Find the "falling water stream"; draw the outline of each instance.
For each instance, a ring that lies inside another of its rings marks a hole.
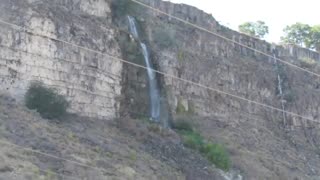
[[[159,121],[160,119],[160,95],[155,71],[152,69],[154,69],[152,64],[150,61],[150,57],[148,49],[145,43],[141,42],[139,39],[139,35],[136,24],[136,20],[132,17],[128,16],[129,25],[129,29],[133,37],[137,40],[139,40],[142,51],[146,65],[147,69],[149,88],[150,103],[151,105],[150,109],[151,119],[154,121]]]
[[[152,63],[151,64],[148,48],[145,43],[141,42],[140,39],[136,24],[136,21],[134,17],[128,16],[129,25],[129,29],[131,34],[140,44],[144,58],[147,69],[149,87],[150,105],[151,103],[150,112],[151,116],[151,120],[158,122],[162,121],[164,127],[169,127],[168,119],[169,118],[163,114],[168,114],[163,112],[166,108],[161,106],[160,97],[160,92],[158,86],[156,75]],[[239,173],[235,172],[231,172],[227,173],[223,171],[219,172],[225,179],[226,180],[241,180],[243,179],[241,175]],[[161,117],[161,121],[160,118],[160,109],[162,109]]]
[[[274,54],[274,64],[276,67],[278,72],[277,77],[278,83],[278,87],[280,98],[282,109],[283,123],[284,127],[286,124],[286,120],[285,107],[283,95],[282,82],[279,71],[278,63],[277,60],[275,52]]]

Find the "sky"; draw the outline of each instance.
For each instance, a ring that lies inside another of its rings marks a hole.
[[[320,24],[320,0],[270,0],[266,1],[256,0],[168,0],[175,3],[182,3],[191,5],[195,6],[204,11],[213,15],[213,16],[219,23],[235,30],[238,30],[238,25],[244,22],[261,20],[265,22],[269,27],[269,34],[264,38],[268,41],[278,43],[280,40],[280,38],[283,34],[283,29],[287,26],[295,23],[300,22],[312,25]]]

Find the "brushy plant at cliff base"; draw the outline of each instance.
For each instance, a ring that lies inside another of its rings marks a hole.
[[[33,110],[37,110],[43,118],[52,119],[58,119],[62,117],[67,113],[67,109],[69,106],[69,104],[65,97],[56,93],[53,89],[49,88],[43,86],[43,84],[37,82],[35,83],[31,83],[31,84],[25,96],[25,103],[28,108]]]
[[[223,145],[219,144],[215,144],[210,142],[206,142],[206,141],[199,133],[195,132],[184,132],[182,133],[183,141],[185,146],[198,151],[199,152],[218,168],[223,169],[221,170],[228,171],[230,168],[230,160],[229,155]]]
[[[205,140],[205,138],[198,133],[194,131],[194,130],[189,122],[184,120],[185,121],[179,120],[173,124],[173,128],[178,131],[178,133],[182,136],[183,142],[183,144],[187,147],[195,150],[199,152],[218,168],[223,169],[221,170],[227,171],[230,169],[231,163],[228,152],[227,151],[224,147],[223,145],[219,144],[212,143]]]
[[[178,120],[180,121],[177,121],[172,124],[172,128],[178,131],[180,131],[193,132],[193,129],[191,123],[188,122],[183,120]]]
[[[201,152],[207,157],[209,161],[216,165],[216,167],[217,167],[226,171],[229,170],[230,166],[230,159],[228,154],[225,148],[220,144],[207,143],[203,146],[202,147]]]
[[[179,114],[183,114],[187,112],[186,109],[180,100],[178,100],[176,109],[176,113]]]
[[[183,133],[183,139],[185,146],[190,147],[188,148],[194,149],[200,151],[204,145],[204,140],[202,136],[198,133],[194,132],[186,132],[188,133]]]

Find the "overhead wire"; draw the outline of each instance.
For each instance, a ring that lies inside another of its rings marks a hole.
[[[203,27],[201,27],[195,24],[178,17],[177,17],[165,12],[146,4],[141,2],[137,0],[129,0],[135,3],[145,7],[152,10],[153,11],[160,13],[183,23],[191,26],[195,28],[203,31],[220,38],[233,43],[251,50],[255,52],[266,56],[276,60],[282,63],[290,66],[300,70],[306,72],[315,76],[320,77],[320,74],[314,72],[296,65],[292,63],[286,61],[279,58],[274,57],[264,52],[249,46],[233,40],[219,34],[215,32],[209,30]]]
[[[91,68],[93,70],[100,71],[98,72],[104,75],[111,75],[111,74],[105,71],[103,71],[98,68],[92,68],[89,66],[86,68]],[[118,29],[118,30],[127,34],[129,34],[131,33],[126,30],[125,29],[114,26],[111,27],[115,28]],[[80,63],[73,61],[71,61],[64,59],[56,57],[54,57],[54,59],[58,59],[62,61],[70,62],[71,63],[80,64]],[[305,84],[295,82],[295,86],[303,87],[305,90]],[[269,68],[263,67],[263,70],[268,71],[274,71],[274,69],[273,68]],[[186,69],[182,70],[191,74],[195,73],[193,71]],[[166,67],[173,68],[173,69],[177,69],[179,67],[171,66],[167,64]],[[319,90],[311,88],[306,89],[308,90],[318,92]],[[112,76],[117,77],[121,79],[122,78],[118,75],[113,74]],[[197,54],[197,52],[188,50],[187,52],[191,52],[192,53]],[[9,47],[1,45],[0,46],[3,47],[14,49],[14,48]],[[268,56],[273,58],[271,59],[274,59],[274,56],[270,56],[272,55]],[[199,59],[200,61],[204,61],[204,59]],[[250,61],[247,61],[252,64],[254,64]],[[206,61],[211,62],[210,60],[206,60]],[[35,54],[33,53],[29,52],[31,53],[29,54]],[[30,12],[29,15],[32,15]],[[37,55],[39,54],[34,53]],[[22,52],[24,52],[23,49]],[[43,55],[38,55],[41,56]],[[52,57],[47,57],[50,58]],[[25,13],[24,11],[23,13]],[[18,49],[17,51],[19,51]],[[26,50],[25,52],[27,52]],[[168,62],[170,62],[169,60]]]
[[[30,52],[25,50],[14,48],[0,44],[0,47],[6,48],[13,51],[21,52],[27,54],[33,55],[34,56],[38,56],[45,59],[57,60],[65,62],[72,64],[74,64],[86,66],[85,68],[89,69],[93,71],[97,71],[107,77],[110,78],[118,80],[122,80],[122,77],[119,75],[112,73],[104,71],[98,67],[96,68],[90,67],[92,66],[87,66],[84,64],[79,63],[79,62],[67,60],[67,59],[59,57],[52,57],[48,56],[38,53]],[[308,88],[306,90],[306,85],[301,83],[295,82],[295,86],[302,87],[303,87],[303,90],[319,92],[320,90],[320,89]],[[63,71],[60,71],[53,68],[49,68],[42,66],[40,67],[51,71],[53,70],[64,73],[68,73],[67,72]],[[95,77],[97,76],[90,76],[92,75],[78,73],[77,75],[79,74],[84,76]],[[193,73],[191,70],[184,70],[190,74]],[[24,63],[25,64],[23,65],[39,67],[35,65],[31,65]],[[166,67],[173,68],[178,68],[172,66],[166,65]],[[54,63],[56,63],[56,61],[51,61]],[[133,81],[137,81],[135,80],[131,80],[131,82]],[[270,70],[272,69],[267,69]],[[105,80],[100,80],[103,81]],[[110,92],[105,92],[108,93]],[[0,59],[1,61],[1,57]]]
[[[77,180],[81,179],[81,178],[74,176],[67,175],[60,173],[55,172],[51,170],[45,170],[38,167],[37,171],[48,174],[51,174],[49,175],[53,174],[58,177],[60,177],[64,180],[65,180],[65,178]],[[15,174],[19,174],[23,175],[25,173],[20,172],[16,172],[18,171],[17,169],[19,168],[13,168],[15,172],[13,173]],[[37,178],[38,178],[42,175],[39,174]],[[11,174],[13,174],[12,172]]]
[[[0,143],[3,144],[10,146],[16,149],[24,150],[29,152],[34,153],[48,157],[56,159],[63,161],[80,166],[86,168],[88,168],[100,171],[109,174],[113,174],[110,172],[105,169],[104,169],[94,166],[89,165],[76,161],[61,157],[48,153],[47,153],[37,150],[30,148],[29,148],[19,145],[0,139]]]
[[[181,78],[174,75],[163,72],[158,70],[153,69],[149,69],[152,71],[160,75],[184,82],[188,84],[189,84],[202,88],[221,94],[240,100],[245,101],[249,103],[255,104],[265,108],[281,112],[285,112],[287,114],[301,118],[306,120],[320,123],[320,121],[309,118],[292,112],[286,111],[276,107],[262,103],[252,100],[236,95],[227,92],[211,87],[204,85],[203,84]],[[30,30],[26,27],[19,26],[6,21],[0,19],[0,23],[6,24],[11,26],[25,31],[25,32],[45,38],[51,39],[53,41],[59,42],[90,52],[102,55],[110,58],[111,59],[124,63],[140,68],[144,69],[148,69],[148,68],[142,65],[128,61],[118,57],[116,57],[107,53],[104,53],[97,50],[92,49],[82,46],[63,40],[54,37],[46,36],[48,35],[34,33],[32,30]]]
[[[267,105],[254,101],[235,95],[230,94],[204,85],[187,80],[159,71],[152,69],[154,71],[159,74],[166,76],[188,83],[210,90],[214,91],[218,93],[226,95],[255,104],[261,106],[274,110],[282,112],[308,120],[315,122],[319,122],[312,119],[307,118],[291,112],[285,111],[280,110],[282,109],[277,108]],[[4,143],[8,145],[9,145],[39,154],[58,159],[62,160],[85,167],[89,168],[93,168],[98,170],[100,171],[104,169],[92,166],[89,166],[85,164],[71,160],[65,159],[57,156],[44,153],[40,151],[31,149],[32,148],[27,148],[11,143],[5,142],[1,140],[0,139],[0,143]],[[113,59],[119,60],[120,61],[124,63],[127,63],[140,68],[147,69],[146,67],[133,63],[127,61],[107,54],[81,46],[68,42],[54,38],[50,37],[46,37],[51,40],[58,41],[64,43],[92,52],[100,54],[104,56],[107,56]],[[7,24],[18,28],[22,28],[21,27],[10,23]],[[4,21],[0,20],[3,24]],[[47,36],[43,36],[44,38]],[[57,174],[58,176],[58,173],[54,173]],[[134,1],[136,0],[131,0]]]

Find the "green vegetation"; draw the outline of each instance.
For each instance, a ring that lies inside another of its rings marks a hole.
[[[130,160],[135,161],[137,160],[137,152],[135,151],[131,151],[129,155]]]
[[[114,17],[118,17],[117,18],[126,16],[130,14],[137,14],[139,10],[139,6],[130,0],[113,0],[112,3],[111,7],[112,11]]]
[[[202,148],[202,153],[204,153],[208,159],[208,160],[214,164],[219,168],[225,170],[229,170],[230,166],[230,161],[229,156],[226,150],[221,144],[217,144],[207,143]]]
[[[219,144],[216,144],[206,141],[203,136],[197,132],[194,131],[191,124],[187,121],[183,120],[180,120],[173,123],[173,127],[182,137],[184,145],[189,148],[193,149],[199,152],[218,168],[223,169],[221,170],[227,171],[230,169],[231,163],[229,156],[229,155],[223,145]]]
[[[194,105],[190,100],[188,103],[188,111],[186,108],[182,103],[181,100],[178,100],[176,110],[176,114],[181,115],[185,114],[189,115],[193,115],[195,113],[195,109]]]
[[[45,177],[43,178],[46,180],[51,180],[56,179],[56,176],[54,172],[50,170],[49,169],[46,173]]]
[[[295,23],[295,24],[288,26],[283,30],[285,34],[285,36],[281,37],[282,41],[286,43],[291,43],[296,44],[302,46],[307,44],[307,38],[309,35],[311,27],[307,24],[299,23]]]
[[[67,109],[69,105],[69,104],[65,98],[65,97],[60,95],[56,93],[53,89],[45,87],[40,83],[32,83],[27,92],[25,96],[25,103],[28,108],[33,110],[37,110],[43,118],[52,119],[57,119],[62,117],[67,113]]]
[[[302,60],[301,58],[300,65],[304,68],[312,68],[317,65],[317,62],[314,60],[310,58],[303,58]]]
[[[176,45],[175,39],[176,31],[174,29],[167,27],[159,27],[161,28],[157,28],[154,33],[154,37],[153,38],[155,43],[161,48],[163,48],[163,49],[172,47]]]
[[[184,51],[180,49],[180,50],[178,51],[177,58],[180,62],[184,60],[185,56]]]
[[[131,62],[138,63],[136,64],[144,65],[144,61],[143,60],[144,58],[139,45],[137,42],[131,39],[130,38],[128,34],[123,33],[119,36],[118,41],[121,47],[122,54],[123,54],[125,59]]]
[[[320,25],[315,25],[317,26],[313,26],[310,31],[310,35],[309,40],[307,43],[307,47],[313,49],[314,49],[319,52],[320,52]]]
[[[238,26],[239,30],[239,31],[244,33],[258,38],[262,38],[267,34],[269,33],[269,29],[265,22],[261,21],[256,21],[258,22],[246,22]]]
[[[203,137],[198,133],[193,131],[183,131],[181,132],[183,139],[183,141],[185,146],[195,150],[198,150],[200,152],[204,145],[205,144],[204,141]]]
[[[284,95],[283,99],[287,101],[285,102],[292,103],[295,99],[295,97],[291,89],[288,89],[290,90],[286,90],[284,93]]]
[[[285,34],[285,36],[281,37],[281,40],[286,43],[290,43],[302,46],[307,48],[314,49],[320,52],[320,25],[310,26],[310,25],[297,22],[295,24],[288,26],[283,30]]]
[[[193,129],[191,123],[187,121],[183,120],[180,120],[176,121],[174,124],[173,122],[172,128],[179,131],[193,132]]]
[[[186,108],[184,106],[181,101],[182,100],[178,100],[176,109],[176,113],[179,114],[183,114],[187,112]]]
[[[149,123],[149,125],[147,127],[150,132],[155,132],[153,133],[160,134],[160,136],[162,132],[162,128],[159,124],[153,123]]]
[[[196,113],[195,107],[193,102],[192,101],[188,101],[188,114],[192,115]]]

